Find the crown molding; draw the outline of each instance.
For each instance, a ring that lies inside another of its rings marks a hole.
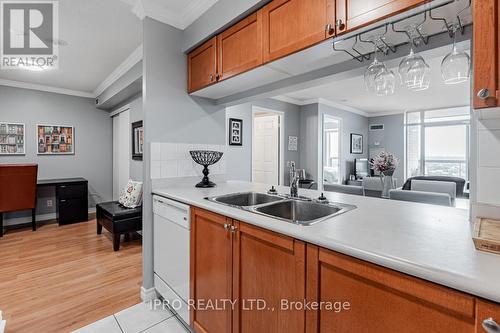
[[[185,29],[216,3],[219,0],[193,0],[188,6],[183,16],[182,25],[183,27],[180,29]]]
[[[178,12],[168,9],[163,0],[122,0],[132,6],[132,12],[142,20],[147,16],[161,22],[182,30],[186,29],[190,25],[211,7],[219,0],[191,0],[182,12]]]
[[[348,106],[322,98],[315,98],[311,99],[303,100],[296,99],[285,95],[276,96],[271,98],[273,99],[293,104],[301,106],[312,104],[321,104],[333,107],[349,112],[361,115],[365,117],[369,117],[378,116],[378,114],[374,115],[356,108]]]
[[[91,98],[95,97],[93,93],[91,92],[80,91],[62,88],[44,85],[24,82],[11,80],[0,79],[0,85],[18,88],[48,92],[67,95],[80,97]]]
[[[333,107],[349,112],[361,115],[365,117],[369,117],[373,116],[370,113],[360,110],[356,108],[352,107],[339,103],[328,100],[323,98],[320,98],[316,100],[319,102],[317,103]]]
[[[0,85],[33,90],[49,92],[80,97],[91,98],[95,98],[98,96],[121,77],[129,70],[140,61],[142,60],[143,54],[143,47],[142,43],[137,49],[133,51],[129,57],[114,70],[93,92],[80,91],[62,88],[39,84],[25,82],[12,80],[0,79]]]
[[[272,99],[288,103],[301,106],[307,104],[303,104],[302,101],[288,96],[282,95],[278,95],[280,96],[271,97],[271,99]]]
[[[142,60],[143,56],[143,46],[142,44],[136,49],[119,65],[113,70],[109,76],[105,78],[93,92],[93,97],[96,97],[103,93],[104,91],[121,77],[135,65]]]

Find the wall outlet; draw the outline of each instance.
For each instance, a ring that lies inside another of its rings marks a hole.
[[[47,203],[47,207],[52,207],[53,205],[53,201],[51,200],[47,200],[46,205]]]

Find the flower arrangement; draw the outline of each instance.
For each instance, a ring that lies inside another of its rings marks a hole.
[[[396,169],[399,163],[399,160],[395,156],[393,153],[386,152],[382,152],[376,156],[371,163],[375,171],[379,172],[385,175],[392,175]]]

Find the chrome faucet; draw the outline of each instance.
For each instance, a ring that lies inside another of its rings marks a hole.
[[[300,178],[295,168],[295,162],[291,161],[290,164],[290,197],[295,198],[299,197],[298,196],[298,186]]]

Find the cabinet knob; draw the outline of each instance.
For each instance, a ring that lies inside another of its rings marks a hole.
[[[335,30],[332,24],[328,24],[325,26],[325,30],[327,34],[332,35],[334,34]]]
[[[225,230],[229,230],[231,227],[231,225],[229,224],[224,224],[224,228]]]
[[[221,79],[221,75],[220,74],[216,74],[215,78],[217,82],[218,81]]]
[[[483,328],[486,332],[491,333],[499,333],[500,331],[500,326],[493,318],[490,318],[483,320],[482,325]]]
[[[345,25],[342,20],[343,19],[337,19],[335,24],[338,30],[344,30],[345,26]]]
[[[235,231],[236,233],[237,227],[238,226],[231,225],[230,227],[230,231],[234,233]]]
[[[481,89],[477,94],[477,95],[480,99],[485,100],[490,97],[490,93],[489,89],[485,88]]]
[[[212,74],[210,74],[210,80],[212,83],[214,79],[214,75]]]

